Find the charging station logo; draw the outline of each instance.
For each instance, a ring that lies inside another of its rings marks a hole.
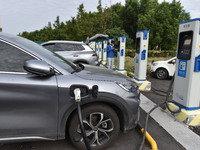
[[[187,60],[179,60],[178,71],[178,76],[186,78],[187,66]]]
[[[137,52],[136,54],[135,58],[136,57],[135,61],[137,62],[135,63],[139,63],[139,54]]]
[[[186,63],[184,62],[180,62],[180,64],[179,69],[183,71],[186,70]]]

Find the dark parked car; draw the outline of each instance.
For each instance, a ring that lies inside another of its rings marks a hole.
[[[99,65],[98,57],[96,53],[96,52],[93,51],[89,46],[82,42],[70,41],[50,41],[46,42],[41,44],[41,45],[50,50],[57,53],[58,54],[65,58],[69,61],[71,61],[76,64],[81,63],[93,65]]]
[[[76,107],[73,94],[73,88],[78,87],[82,88],[82,104],[83,121],[89,143],[93,149],[103,149],[113,141],[117,136],[120,129],[125,132],[133,128],[138,120],[139,110],[139,92],[135,83],[129,78],[119,73],[95,66],[86,65],[79,67],[67,61],[67,60],[35,43],[24,38],[3,33],[0,33],[0,143],[21,141],[42,140],[55,140],[64,139],[69,136],[72,143],[80,149],[84,149],[84,144],[82,138],[76,110]],[[96,84],[98,87],[98,96],[94,97],[90,92]]]

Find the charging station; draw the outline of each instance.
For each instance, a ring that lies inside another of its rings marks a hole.
[[[123,74],[127,75],[127,73],[124,69],[125,61],[125,52],[126,38],[125,36],[121,36],[119,37],[118,38],[118,46],[117,61],[117,71]]]
[[[102,64],[105,65],[107,60],[107,40],[104,40],[103,43],[103,57]]]
[[[114,39],[109,39],[109,44],[111,44],[111,41],[114,41]]]
[[[174,83],[173,98],[172,100],[179,104],[180,104],[181,108],[182,108],[180,113],[176,115],[177,118],[181,121],[182,121],[188,125],[195,126],[200,126],[200,91],[199,93],[200,85],[200,18],[196,19],[194,19],[182,22],[179,24],[178,47],[177,52],[176,69]],[[170,105],[172,109],[177,109],[177,105],[171,104]]]
[[[102,42],[100,40],[98,43],[98,51],[99,61],[103,60],[102,59]]]
[[[98,42],[96,42],[96,54],[99,55],[98,51],[99,47]]]
[[[143,91],[150,91],[151,89],[151,82],[147,81],[146,78],[147,63],[148,51],[149,32],[148,30],[147,30],[143,31],[138,31],[136,34],[136,45],[135,62],[134,80],[139,86],[139,89]]]

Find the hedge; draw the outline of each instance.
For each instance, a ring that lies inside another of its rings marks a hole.
[[[164,50],[160,51],[156,50],[148,50],[148,57],[172,57],[176,56],[176,51],[174,50]],[[126,49],[126,53],[125,51],[126,56],[133,57],[134,59],[135,55],[135,50]]]

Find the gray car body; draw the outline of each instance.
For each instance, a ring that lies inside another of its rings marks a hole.
[[[47,62],[56,73],[55,75],[47,77],[41,77],[37,75],[28,73],[26,74],[14,73],[0,72],[0,136],[0,143],[23,141],[44,140],[52,140],[63,139],[66,137],[68,124],[72,115],[76,109],[74,98],[70,96],[70,86],[75,85],[84,85],[91,89],[92,89],[93,85],[98,85],[99,89],[98,97],[96,98],[90,95],[83,97],[81,102],[82,107],[89,107],[90,104],[94,104],[103,103],[108,105],[114,109],[119,117],[121,128],[124,132],[132,129],[138,121],[139,97],[140,94],[138,90],[134,92],[128,92],[115,83],[118,82],[134,82],[129,78],[119,73],[95,66],[85,65],[85,69],[79,72],[71,73],[47,58],[46,56],[40,54],[29,46],[18,41],[17,39],[22,37],[13,36],[5,33],[0,33],[0,41],[1,41],[16,47],[20,50],[27,52],[40,60]]]
[[[86,64],[95,65],[95,66],[99,65],[98,58],[98,56],[96,54],[89,46],[82,42],[70,41],[50,41],[40,44],[48,49],[53,51],[60,55],[69,61],[70,61],[74,63],[82,63]],[[75,50],[61,50],[61,47],[59,50],[59,44],[62,44],[66,46],[70,44],[71,45],[81,45],[83,49],[79,50],[75,48],[72,48]],[[54,46],[50,48],[46,47],[47,46],[52,44],[54,44]]]

